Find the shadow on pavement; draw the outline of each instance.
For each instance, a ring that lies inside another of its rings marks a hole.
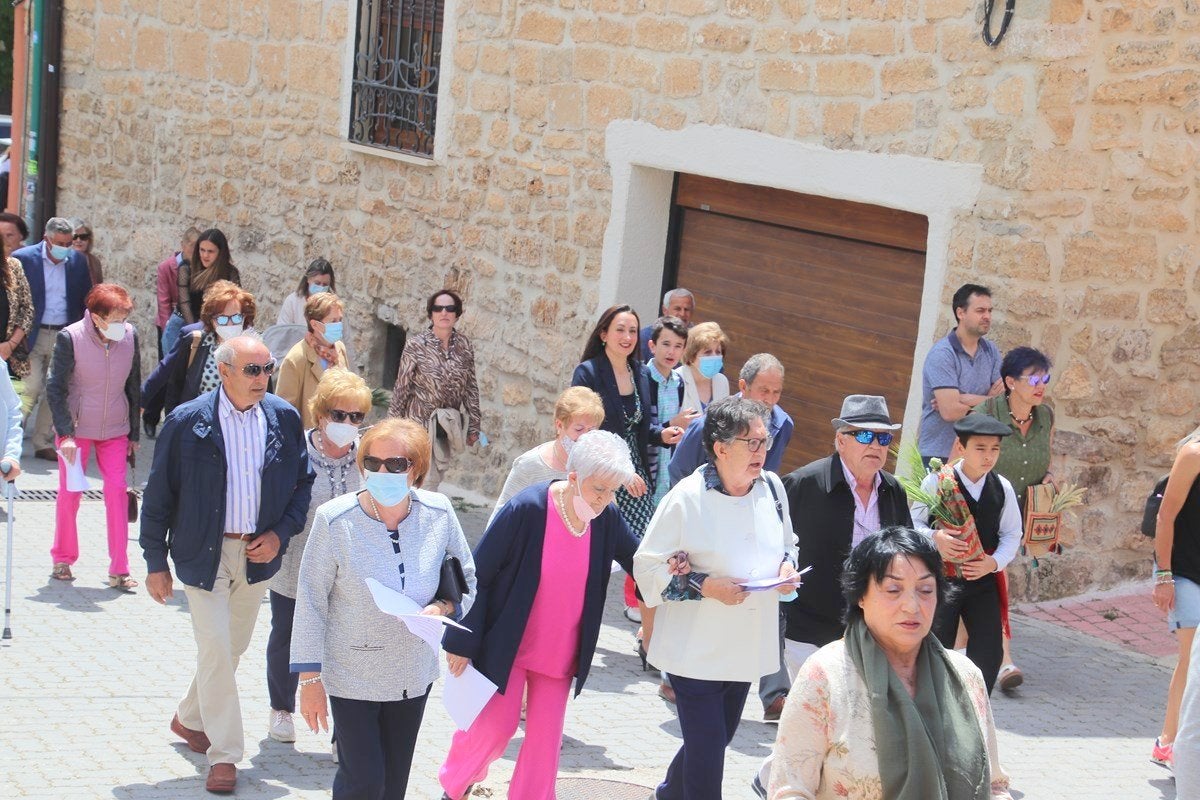
[[[27,595],[25,599],[30,601],[55,605],[65,610],[87,612],[91,613],[108,610],[100,604],[134,597],[124,592],[102,586],[98,587],[80,586],[81,578],[77,577],[74,582],[59,581],[51,579],[46,585],[38,587],[36,595]]]

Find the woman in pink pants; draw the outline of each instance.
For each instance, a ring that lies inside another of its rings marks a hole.
[[[59,483],[54,542],[51,550],[54,579],[69,581],[74,579],[71,569],[79,554],[76,518],[82,493],[67,489],[67,466],[79,459],[85,468],[93,448],[103,481],[109,556],[108,586],[129,593],[139,584],[129,576],[127,548],[129,534],[126,463],[137,447],[140,398],[140,360],[136,331],[127,320],[134,307],[126,290],[114,284],[98,284],[90,290],[84,301],[86,310],[82,319],[58,331],[45,390],[57,433],[56,445],[59,452]]]
[[[467,731],[457,731],[439,777],[447,799],[461,800],[486,776],[489,765],[504,752],[519,723],[523,690],[528,687],[525,735],[507,796],[524,800],[553,800],[566,707],[573,677],[577,696],[587,677],[598,635],[613,559],[629,572],[638,542],[612,502],[616,491],[635,474],[625,442],[615,434],[597,430],[580,435],[567,459],[567,480],[537,483],[517,494],[497,512],[474,553],[479,594],[463,622],[466,629],[448,628],[443,643],[451,673],[461,675],[469,662],[500,688]]]

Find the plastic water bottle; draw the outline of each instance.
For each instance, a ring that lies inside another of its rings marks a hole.
[[[478,438],[478,443],[480,447],[485,448],[489,446],[489,441],[487,435],[481,431]]]

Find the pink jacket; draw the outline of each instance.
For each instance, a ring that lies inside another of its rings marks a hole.
[[[157,307],[156,326],[160,328],[164,327],[178,302],[178,289],[177,282],[179,253],[175,253],[160,263],[157,268],[156,288],[157,298]]]

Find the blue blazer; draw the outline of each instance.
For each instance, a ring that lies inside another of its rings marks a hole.
[[[28,350],[33,351],[42,321],[46,303],[43,264],[43,256],[45,240],[19,249],[10,254],[20,262],[30,287],[34,308],[33,328],[27,332]],[[68,325],[83,318],[84,300],[92,285],[85,255],[72,249],[66,260],[66,282]]]
[[[173,561],[180,582],[211,591],[218,571],[225,520],[226,490],[225,445],[217,414],[220,388],[177,407],[167,418],[157,440],[150,476],[144,492],[139,541],[150,573],[168,570],[168,554]],[[247,574],[250,584],[269,579],[277,572],[290,538],[304,529],[314,478],[299,415],[291,405],[269,392],[260,403],[267,425],[265,457],[261,478],[261,500],[255,534],[273,530],[282,543],[275,559],[268,563],[247,563]]]
[[[588,387],[600,395],[606,416],[600,428],[625,438],[623,404],[612,365],[606,355],[601,355],[578,364],[573,375],[571,385]],[[651,420],[650,379],[644,364],[638,363],[633,366],[633,375],[641,407],[641,421],[638,427],[638,443],[640,454],[640,464],[644,469],[648,468],[650,443],[661,444],[663,425]]]
[[[175,407],[198,396],[200,381],[208,354],[208,348],[202,345],[198,347],[195,359],[189,368],[188,360],[191,350],[193,332],[205,330],[203,323],[197,322],[181,328],[173,349],[159,363],[141,386],[141,401],[144,419],[156,425],[164,411],[169,414]]]
[[[550,482],[540,482],[518,493],[496,514],[473,553],[478,595],[462,623],[470,632],[448,626],[443,639],[443,650],[466,657],[504,693],[539,586],[547,515],[550,511],[547,494]],[[600,629],[613,560],[632,575],[632,559],[639,543],[615,506],[610,504],[591,524],[589,564],[585,588],[574,695],[579,695],[588,675]]]

